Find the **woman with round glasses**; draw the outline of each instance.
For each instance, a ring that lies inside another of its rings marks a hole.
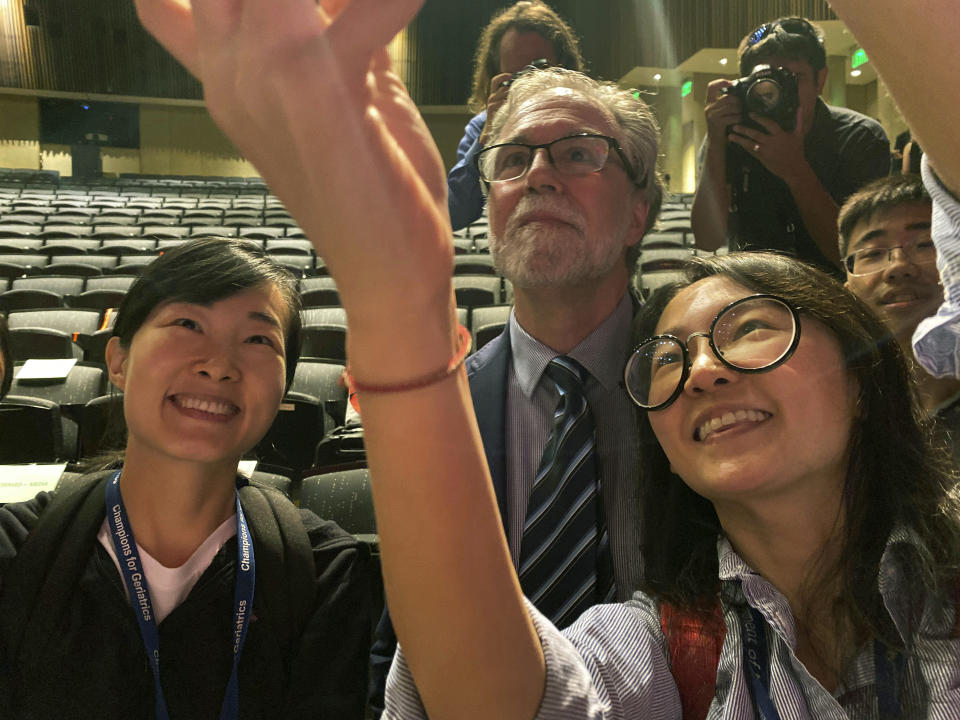
[[[537,636],[533,649],[544,664],[514,668],[526,684],[511,689],[529,703],[516,717],[558,718],[897,718],[946,717],[960,710],[960,642],[956,639],[954,599],[960,558],[960,509],[954,476],[942,448],[932,448],[897,344],[869,309],[824,273],[786,257],[759,252],[695,259],[686,270],[686,280],[656,293],[634,322],[639,342],[624,371],[627,391],[641,409],[641,460],[645,585],[628,604],[596,606],[561,634],[526,602]],[[422,717],[420,691],[431,682],[429,661],[416,666],[400,654],[389,689],[388,717]],[[426,707],[460,706],[434,686]],[[513,641],[503,657],[524,657],[525,637]]]

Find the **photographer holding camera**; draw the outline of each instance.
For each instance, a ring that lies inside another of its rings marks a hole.
[[[838,274],[840,267],[836,227],[839,205],[862,185],[889,172],[889,142],[879,123],[850,109],[829,106],[819,97],[828,76],[822,32],[804,18],[788,17],[762,25],[743,39],[738,50],[741,80],[718,79],[708,84],[706,102],[707,137],[701,151],[702,165],[691,217],[697,248],[714,251],[729,241],[730,250],[775,250],[785,252]]]
[[[521,0],[497,12],[481,33],[476,53],[471,95],[467,106],[477,114],[468,122],[457,150],[457,162],[448,174],[448,204],[452,226],[455,231],[465,227],[482,216],[485,200],[475,162],[476,156],[488,142],[488,128],[496,112],[505,101],[513,79],[530,67],[560,66],[572,70],[583,71],[584,63],[576,35],[566,22],[541,0]]]

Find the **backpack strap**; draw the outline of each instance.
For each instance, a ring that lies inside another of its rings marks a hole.
[[[288,498],[276,489],[251,483],[240,488],[240,498],[256,547],[257,568],[256,591],[263,605],[276,620],[276,631],[284,657],[290,657],[293,650],[299,643],[311,615],[315,602],[316,573],[311,542],[301,519],[299,511]]]
[[[4,591],[0,600],[0,616],[5,637],[3,643],[14,666],[43,667],[43,657],[50,657],[47,648],[58,642],[56,628],[66,614],[75,592],[76,583],[86,567],[95,545],[98,531],[104,519],[104,487],[112,472],[83,477],[57,490],[17,555],[4,579]]]
[[[680,609],[665,601],[660,604],[661,627],[668,647],[671,670],[680,696],[683,720],[705,720],[716,689],[717,669],[726,631],[721,608],[719,602],[708,616],[688,610]]]

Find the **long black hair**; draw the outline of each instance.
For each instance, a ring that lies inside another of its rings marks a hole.
[[[835,605],[857,631],[879,637],[895,646],[900,644],[881,603],[877,580],[880,559],[893,528],[903,525],[917,535],[925,553],[916,569],[928,590],[943,591],[954,583],[960,567],[960,505],[956,492],[957,479],[945,447],[934,446],[930,423],[919,406],[910,377],[911,370],[889,331],[864,303],[823,272],[791,258],[768,253],[735,253],[724,256],[695,258],[686,266],[684,280],[657,290],[635,318],[634,335],[637,342],[651,336],[666,305],[686,286],[709,277],[725,277],[751,291],[779,295],[825,325],[839,342],[848,373],[860,388],[856,414],[851,431],[840,528],[842,548],[835,566],[822,570],[818,577],[839,579],[839,593]],[[645,591],[680,608],[707,613],[715,606],[719,588],[716,540],[722,530],[712,503],[695,493],[671,471],[669,461],[656,439],[645,411],[638,422],[641,440],[642,528]]]

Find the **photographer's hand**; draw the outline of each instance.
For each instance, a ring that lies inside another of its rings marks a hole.
[[[487,114],[486,121],[484,128],[478,140],[481,146],[485,146],[490,142],[489,131],[495,114],[507,99],[512,73],[501,73],[492,77],[490,86],[491,91],[488,97],[486,109]]]
[[[765,129],[767,133],[741,125],[736,125],[729,137],[730,142],[737,144],[760,161],[769,171],[783,180],[789,188],[806,229],[822,254],[839,267],[840,261],[837,237],[837,226],[838,206],[814,172],[805,156],[801,113],[798,109],[795,128],[791,131],[785,131],[773,120],[752,113],[750,118]]]
[[[723,93],[732,83],[724,79],[718,79],[709,83],[707,87],[705,113],[708,128],[703,165],[691,211],[691,222],[697,247],[704,250],[713,251],[724,245],[727,240],[727,225],[730,196],[726,178],[726,161],[727,129],[741,119],[741,102],[739,97]]]
[[[795,127],[792,131],[785,131],[772,119],[751,113],[750,118],[764,129],[762,131],[739,124],[734,125],[728,138],[730,142],[737,144],[760,161],[768,170],[792,187],[797,178],[810,168],[804,153],[804,137],[799,110]]]
[[[724,94],[725,89],[731,86],[733,82],[723,79],[718,79],[708,83],[705,102],[705,114],[707,126],[708,143],[713,143],[721,146],[725,145],[728,128],[740,121],[742,110],[742,104],[740,98],[734,95]]]

